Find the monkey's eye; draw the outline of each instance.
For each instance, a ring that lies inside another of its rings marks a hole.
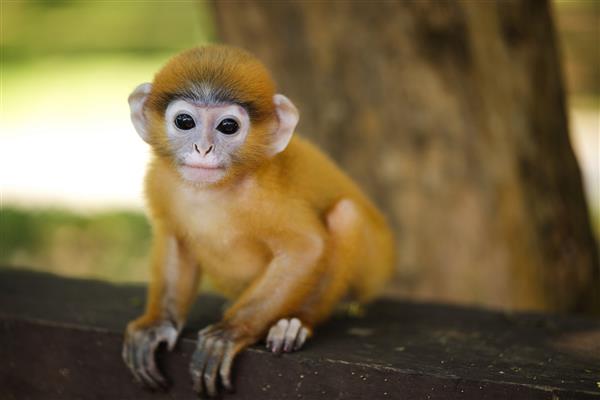
[[[180,114],[175,117],[175,124],[179,129],[184,130],[189,130],[195,127],[196,125],[194,119],[188,114]]]
[[[239,125],[237,121],[231,118],[226,118],[221,121],[216,128],[218,131],[224,134],[229,135],[236,133],[239,129]]]

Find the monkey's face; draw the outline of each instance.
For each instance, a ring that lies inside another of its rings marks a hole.
[[[263,162],[285,149],[291,138],[299,117],[297,109],[288,98],[280,94],[275,94],[274,85],[266,68],[252,56],[242,50],[226,46],[208,46],[188,50],[171,59],[155,77],[154,83],[145,83],[138,86],[128,98],[132,122],[139,135],[153,147],[155,154],[171,163],[184,180],[197,184],[213,184],[251,171]]]
[[[245,142],[250,131],[251,122],[247,111],[242,107],[236,104],[211,105],[197,104],[181,99],[170,103],[165,112],[165,131],[173,159],[180,174],[185,180],[196,183],[216,183],[226,176],[234,161],[235,156]]]
[[[174,98],[166,107],[164,113],[145,109],[145,105],[152,90],[152,84],[145,83],[138,86],[130,96],[129,101],[133,125],[140,136],[153,147],[157,155],[170,161],[184,180],[196,184],[213,184],[249,171],[285,149],[291,138],[298,120],[298,110],[288,98],[280,94],[274,95],[272,99],[274,110],[273,116],[260,122],[253,122],[248,111],[242,106],[236,103],[220,102],[209,103],[186,98]]]

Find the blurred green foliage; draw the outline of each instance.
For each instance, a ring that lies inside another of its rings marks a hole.
[[[47,56],[69,56],[96,55],[104,53],[122,53],[143,55],[176,51],[206,42],[213,38],[212,20],[208,2],[195,1],[77,1],[55,0],[33,1],[6,1],[2,0],[2,33],[0,41],[4,61],[24,61]]]
[[[142,281],[146,279],[147,271],[147,260],[151,237],[150,228],[144,214],[124,211],[95,213],[90,215],[78,214],[63,210],[35,210],[10,207],[3,207],[0,213],[0,265],[42,270],[59,274],[90,277],[116,281]]]

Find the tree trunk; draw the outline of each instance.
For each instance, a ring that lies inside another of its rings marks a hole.
[[[567,311],[596,307],[600,284],[597,248],[590,226],[578,167],[569,141],[564,92],[550,7],[547,1],[278,1],[244,2],[216,1],[217,25],[222,41],[250,49],[271,68],[280,90],[294,101],[302,114],[298,131],[318,144],[344,167],[386,212],[396,231],[399,257],[395,293],[421,299],[431,299],[515,309]]]

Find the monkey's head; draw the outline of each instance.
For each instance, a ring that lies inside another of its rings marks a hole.
[[[215,184],[259,166],[264,161],[284,150],[289,143],[298,120],[298,111],[289,99],[280,94],[275,94],[275,85],[269,73],[262,63],[245,51],[227,46],[209,46],[191,49],[172,58],[156,75],[153,82],[139,85],[129,97],[132,122],[139,135],[151,145],[156,155],[170,162],[184,180],[198,184]]]

